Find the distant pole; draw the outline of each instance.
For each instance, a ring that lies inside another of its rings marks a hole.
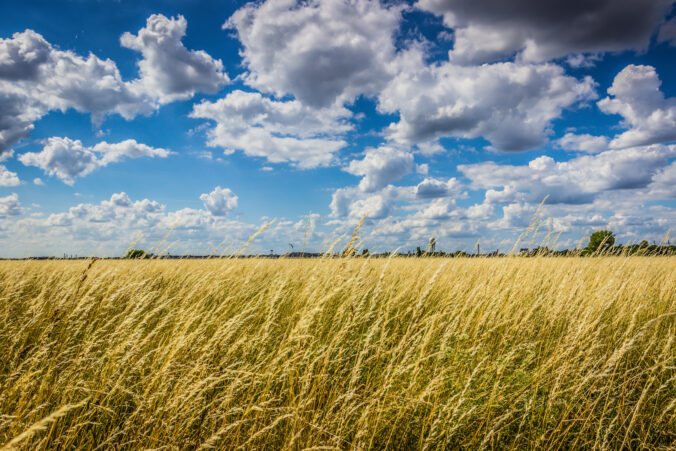
[[[477,244],[477,254],[480,255],[480,245],[478,241]]]
[[[436,240],[433,236],[432,238],[430,238],[428,246],[428,253],[434,253],[435,251],[436,244]]]

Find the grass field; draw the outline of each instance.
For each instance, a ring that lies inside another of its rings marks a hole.
[[[328,449],[578,448],[613,449],[628,448],[673,449],[676,442],[676,257],[528,258],[484,258],[247,260],[146,261],[34,261],[0,262],[0,448],[171,449],[209,448]]]

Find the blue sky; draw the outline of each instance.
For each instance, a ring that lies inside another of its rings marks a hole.
[[[0,257],[75,254],[118,255],[137,239],[137,246],[173,253],[208,253],[216,247],[237,249],[263,223],[276,220],[248,250],[258,252],[325,249],[345,235],[365,216],[362,246],[377,250],[414,249],[434,236],[442,250],[473,249],[478,241],[484,249],[508,250],[529,224],[542,200],[548,198],[539,213],[557,237],[555,247],[573,247],[593,230],[611,228],[622,242],[662,240],[676,222],[676,25],[672,0],[517,1],[422,0],[411,2],[357,0],[233,2],[201,1],[130,2],[129,1],[2,2],[0,24]],[[546,234],[542,231],[530,244],[539,244]]]

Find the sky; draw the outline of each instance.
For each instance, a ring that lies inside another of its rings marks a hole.
[[[245,251],[249,253],[340,250],[362,218],[360,245],[373,251],[409,251],[435,237],[438,250],[509,250],[536,217],[543,227],[522,246],[546,243],[555,248],[576,248],[594,230],[611,229],[621,243],[668,240],[676,220],[676,13],[673,0],[419,0],[414,2],[362,0],[168,1],[3,1],[0,7],[0,257],[122,255],[129,246],[172,255],[236,252],[262,224],[272,223]]]

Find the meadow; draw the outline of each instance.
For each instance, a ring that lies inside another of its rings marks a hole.
[[[0,262],[0,449],[555,449],[675,449],[676,437],[676,257],[395,258],[17,261]]]

